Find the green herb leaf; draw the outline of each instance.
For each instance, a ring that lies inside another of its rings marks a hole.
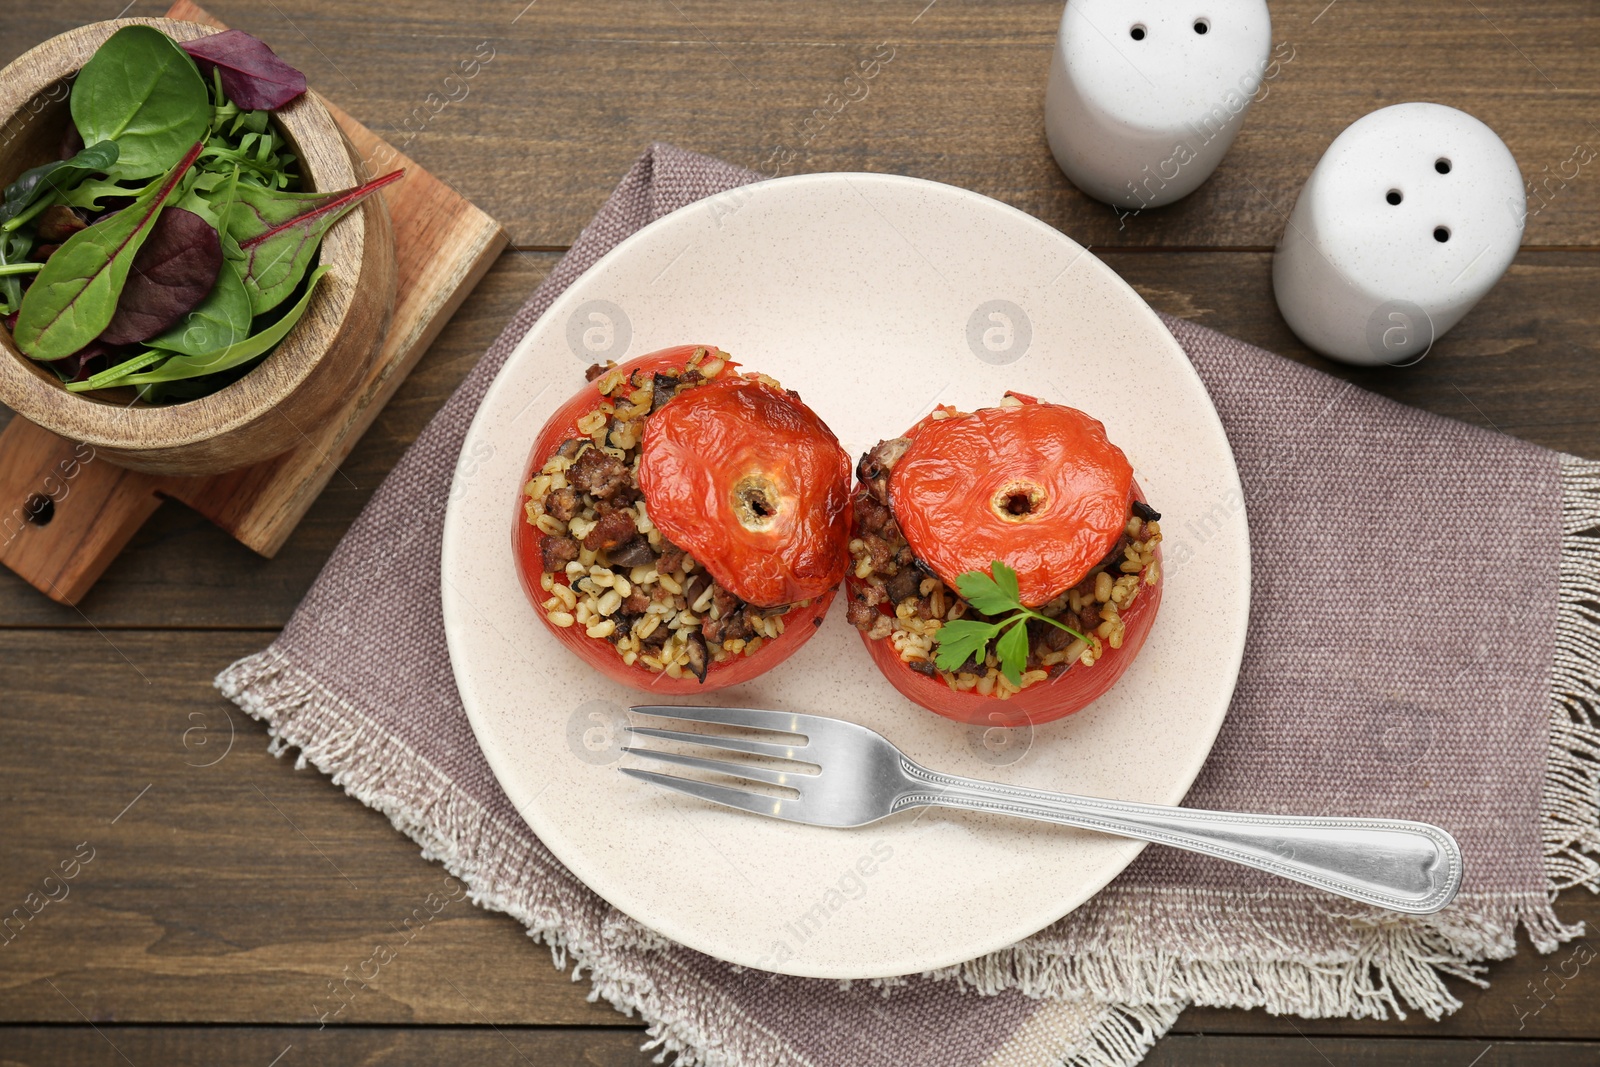
[[[1016,594],[1008,595],[995,578],[981,571],[969,571],[957,577],[957,591],[972,607],[986,615],[997,615],[1020,608]],[[994,566],[997,570],[1011,570],[1002,563],[995,561]],[[1012,572],[1013,590],[1016,580],[1014,572]]]
[[[1056,627],[1087,643],[1090,639],[1079,631],[1021,604],[1018,574],[1001,560],[991,562],[992,575],[976,570],[963,573],[956,580],[957,592],[975,609],[985,615],[1003,617],[992,623],[964,619],[944,624],[935,635],[935,666],[944,671],[956,671],[970,656],[982,663],[989,641],[997,637],[995,652],[1001,672],[1013,685],[1019,685],[1028,660],[1030,644],[1027,628],[1029,619],[1037,619]]]
[[[996,642],[995,649],[1001,672],[1014,685],[1020,685],[1021,676],[1027,662],[1029,650],[1026,616],[1016,616],[1014,620]]]
[[[132,206],[71,236],[50,258],[22,300],[14,337],[23,354],[44,361],[66,358],[93,341],[110,324],[134,258],[154,226],[156,218],[202,147],[197,142],[158,185],[152,185]]]
[[[224,259],[214,287],[204,300],[167,331],[144,342],[148,347],[194,356],[206,356],[245,340],[249,335],[252,317],[250,299],[237,267]]]
[[[46,196],[63,193],[91,174],[108,172],[118,159],[119,149],[113,141],[102,141],[84,148],[68,160],[51,162],[24,172],[5,189],[0,207],[0,223],[6,223],[20,216]]]
[[[152,370],[133,374],[118,380],[117,385],[146,385],[199,377],[230,370],[265,354],[282,340],[303,315],[310,302],[320,280],[330,268],[321,265],[309,276],[304,293],[294,306],[269,327],[239,342],[210,354],[198,356],[176,355]]]
[[[938,633],[935,654],[935,667],[948,672],[955,672],[972,656],[981,664],[984,660],[988,643],[999,630],[999,626],[967,620],[957,620],[943,624]]]
[[[169,170],[195,142],[205,139],[213,113],[203,80],[192,58],[167,36],[149,26],[134,25],[121,28],[102,44],[81,70],[72,88],[70,104],[72,117],[85,142],[116,141],[120,151],[116,166],[117,177],[148,177]]]
[[[236,247],[224,240],[224,251],[243,265],[243,274],[255,314],[260,314],[278,305],[293,292],[308,268],[328,229],[367,196],[404,175],[397,171],[356,188],[334,194],[293,194],[240,183],[237,188],[237,198],[227,220],[228,236]]]

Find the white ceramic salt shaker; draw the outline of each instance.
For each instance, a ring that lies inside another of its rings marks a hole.
[[[1389,106],[1357,119],[1332,142],[1302,189],[1277,248],[1272,271],[1276,301],[1291,329],[1311,348],[1331,358],[1362,365],[1414,363],[1501,278],[1519,248],[1526,212],[1523,180],[1512,154],[1491,128],[1469,114],[1440,104],[1416,102]]]
[[[1089,196],[1134,210],[1169,204],[1191,193],[1214,171],[1234,139],[1250,105],[1272,75],[1270,15],[1263,0],[1067,0],[1061,21],[1046,92],[1045,119],[1050,150],[1066,176]]]

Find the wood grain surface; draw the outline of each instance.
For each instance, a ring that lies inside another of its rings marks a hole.
[[[1154,305],[1339,374],[1402,401],[1560,449],[1600,457],[1600,169],[1552,181],[1576,147],[1600,142],[1600,8],[1587,0],[1561,0],[1532,9],[1500,0],[1272,3],[1274,38],[1295,50],[1216,175],[1185,203],[1125,219],[1076,193],[1055,169],[1042,140],[1041,89],[1060,2],[737,4],[692,0],[630,5],[554,0],[456,5],[395,0],[376,8],[349,0],[213,0],[218,18],[262,36],[351,113],[507,224],[518,250],[502,255],[338,469],[274,561],[261,560],[183,506],[164,507],[77,610],[52,603],[7,574],[0,576],[0,911],[9,910],[83,841],[96,850],[65,900],[47,907],[0,951],[0,1063],[297,1062],[647,1064],[637,1023],[591,1003],[508,918],[452,903],[324,1030],[329,988],[445,877],[387,824],[317,774],[265,756],[265,732],[210,689],[215,670],[271,640],[377,484],[651,139],[668,140],[757,168],[780,146],[797,152],[790,170],[867,169],[913,174],[969,187],[1022,207],[1091,245]],[[1524,248],[1506,279],[1417,366],[1400,372],[1329,367],[1289,335],[1271,299],[1270,252],[1296,191],[1331,138],[1366,110],[1410,99],[1440,100],[1475,113],[1503,135],[1535,189]],[[1490,966],[1487,990],[1455,981],[1464,1009],[1441,1022],[1313,1020],[1193,1008],[1151,1054],[1149,1064],[1567,1065],[1600,1063],[1600,967],[1574,965],[1570,947],[1543,958],[1525,944],[1515,959]],[[0,63],[48,36],[121,7],[67,0],[0,7]],[[885,41],[896,51],[868,98],[830,112],[847,68]],[[1557,902],[1565,919],[1600,922],[1600,901],[1580,891]],[[468,79],[460,64],[493,51]]]

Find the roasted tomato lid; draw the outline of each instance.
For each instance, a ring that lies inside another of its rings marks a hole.
[[[914,554],[953,587],[959,575],[972,570],[988,571],[993,560],[1002,560],[1017,572],[1022,603],[1035,608],[1073,586],[1113,549],[1126,528],[1132,499],[1132,468],[1123,452],[1107,440],[1103,424],[1077,409],[1011,393],[1022,406],[991,407],[971,413],[926,418],[909,432],[910,445],[892,469],[889,489],[894,516]]]
[[[850,459],[832,432],[799,398],[752,377],[720,378],[678,394],[647,419],[637,477],[649,517],[670,541],[687,551],[723,587],[754,606],[773,607],[820,596],[840,583],[848,560]]]

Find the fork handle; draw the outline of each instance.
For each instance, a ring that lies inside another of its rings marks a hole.
[[[1002,813],[1138,839],[1205,854],[1264,871],[1380,907],[1411,914],[1430,914],[1448,905],[1459,888],[1464,864],[1458,843],[1446,830],[1426,823],[1385,819],[1337,818],[1238,813],[1131,803],[1016,787],[933,772],[905,760],[903,768],[911,779],[911,788],[895,803],[895,810],[926,805]]]

